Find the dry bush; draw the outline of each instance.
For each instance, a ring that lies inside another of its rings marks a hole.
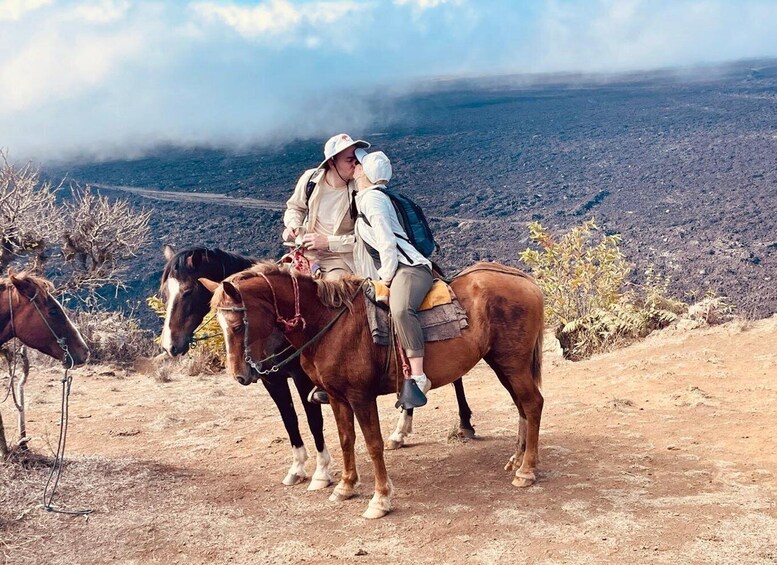
[[[142,357],[147,357],[156,353],[158,347],[154,341],[152,331],[141,329],[135,317],[119,312],[99,311],[87,312],[81,311],[73,314],[71,318],[80,331],[90,349],[90,362],[116,364],[122,366],[129,366]]]
[[[95,305],[97,290],[107,285],[118,288],[122,287],[122,277],[126,269],[124,261],[136,254],[136,250],[147,241],[150,233],[150,211],[133,211],[126,200],[110,201],[107,197],[94,193],[89,186],[82,188],[75,186],[71,188],[72,199],[63,204],[64,225],[62,235],[62,255],[65,261],[64,271],[68,274],[63,285],[64,292],[77,296],[90,305]]]
[[[152,369],[151,374],[155,381],[161,383],[167,383],[172,381],[172,376],[178,364],[177,360],[168,357],[156,360]]]
[[[19,168],[9,162],[5,153],[0,150],[0,272],[5,272],[6,268],[11,262],[20,257],[29,257],[27,266],[38,272],[48,257],[47,251],[52,242],[56,240],[62,226],[61,213],[56,204],[56,192],[59,187],[54,187],[49,183],[40,183],[39,170],[30,164]]]

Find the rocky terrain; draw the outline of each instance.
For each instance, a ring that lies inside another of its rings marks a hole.
[[[777,219],[777,61],[758,61],[684,72],[660,72],[609,77],[507,77],[438,82],[415,94],[377,102],[374,131],[352,131],[388,153],[395,165],[394,186],[415,198],[426,210],[442,248],[440,264],[452,269],[483,259],[519,264],[517,254],[528,246],[526,223],[535,219],[559,233],[592,216],[608,231],[623,234],[622,249],[633,266],[636,283],[649,265],[672,277],[672,292],[681,297],[710,289],[729,297],[745,316],[764,317],[777,311]],[[188,193],[219,193],[223,202],[151,199],[148,194],[108,191],[129,198],[139,206],[154,207],[153,243],[141,251],[131,270],[129,292],[122,299],[139,300],[155,290],[163,264],[158,246],[167,241],[182,246],[205,244],[263,257],[280,254],[281,206],[302,170],[318,163],[325,134],[319,139],[241,151],[161,148],[144,159],[51,166],[46,171],[53,176],[67,175],[78,182]],[[236,198],[259,199],[265,206],[234,202]]]

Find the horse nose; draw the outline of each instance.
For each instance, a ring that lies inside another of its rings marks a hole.
[[[242,385],[246,386],[252,384],[252,380],[249,374],[249,376],[238,375],[237,377],[236,375],[236,380]]]

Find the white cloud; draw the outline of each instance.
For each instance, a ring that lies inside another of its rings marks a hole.
[[[0,0],[0,22],[7,21],[17,21],[21,19],[28,13],[50,4],[54,1],[52,0]]]
[[[403,6],[407,5],[411,6],[416,9],[420,10],[424,10],[437,7],[447,3],[451,2],[451,0],[394,0],[394,4],[399,6]]]
[[[208,23],[218,22],[229,26],[246,39],[257,40],[275,39],[284,35],[288,41],[292,41],[291,35],[304,25],[316,26],[323,24],[330,24],[340,21],[350,14],[369,9],[369,3],[341,0],[311,2],[297,6],[286,0],[271,0],[254,6],[245,6],[212,2],[198,2],[190,4],[190,8],[199,18]],[[312,44],[317,44],[314,37]]]
[[[80,34],[74,37],[45,34],[35,38],[21,48],[16,54],[0,64],[0,116],[79,95],[102,83],[119,62],[139,54],[145,42],[140,34],[132,31],[123,31],[117,34],[105,35]]]
[[[75,14],[82,20],[89,23],[103,24],[115,22],[123,18],[127,12],[130,6],[129,0],[102,0],[97,2],[92,2],[80,4],[75,7]]]

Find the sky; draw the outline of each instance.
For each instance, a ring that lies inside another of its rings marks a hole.
[[[162,144],[236,147],[290,141],[296,138],[326,137],[335,130],[358,134],[380,128],[374,102],[413,91],[441,78],[519,73],[577,72],[598,73],[686,66],[777,55],[777,0],[191,0],[0,0],[0,147],[13,158],[39,161],[133,157]]]

